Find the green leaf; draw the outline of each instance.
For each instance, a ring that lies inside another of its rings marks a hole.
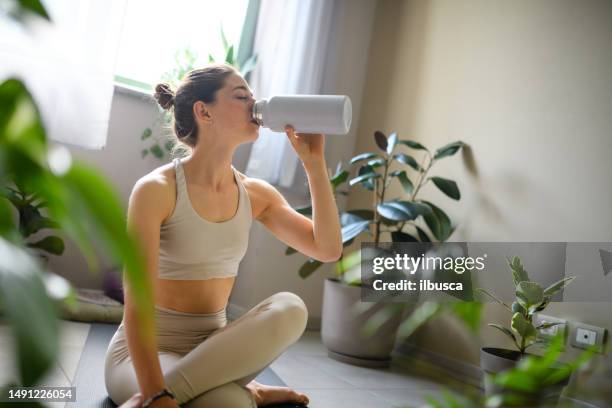
[[[164,155],[164,154],[159,144],[155,144],[150,148],[150,152],[158,159],[162,159]]]
[[[444,146],[438,149],[437,150],[434,156],[434,160],[441,159],[441,158],[453,155],[460,149],[466,144],[460,141],[456,141],[456,142],[451,143]]]
[[[395,177],[397,177],[401,184],[406,194],[411,195],[414,189],[414,186],[410,179],[409,179],[405,170],[400,170],[402,171],[395,171],[390,174],[390,176]]]
[[[20,0],[12,3],[16,6],[14,10],[10,10],[12,15],[18,19],[22,20],[25,14],[29,12],[34,14],[51,22],[51,19],[43,5],[39,0]]]
[[[227,51],[225,58],[225,62],[231,65],[235,64],[234,63],[234,47],[232,44]]]
[[[357,163],[357,162],[369,159],[376,157],[380,157],[379,155],[374,153],[368,152],[366,152],[353,157],[350,162],[352,164]]]
[[[575,278],[576,277],[566,277],[554,283],[547,287],[544,291],[544,295],[549,296],[551,296],[558,292],[564,288],[572,282]]]
[[[521,304],[525,309],[529,310],[531,306],[539,306],[544,299],[544,294],[542,289],[540,285],[535,282],[523,281],[517,285],[516,290],[516,294],[520,302],[522,298],[525,302],[525,304]]]
[[[343,243],[348,241],[354,238],[362,232],[368,230],[370,221],[361,221],[350,224],[342,227],[342,239]]]
[[[517,333],[525,340],[530,340],[535,338],[537,333],[534,326],[528,321],[525,318],[521,313],[513,313],[511,324],[511,328]]]
[[[419,143],[411,140],[401,140],[397,142],[399,143],[397,144],[402,144],[417,150],[423,150],[428,151],[428,149],[426,147]]]
[[[516,287],[521,281],[529,281],[528,272],[525,270],[520,258],[515,256],[511,259],[507,257],[507,262],[512,272],[513,276],[513,281]]]
[[[55,255],[61,255],[64,251],[65,247],[64,246],[64,241],[60,238],[56,236],[48,236],[43,239],[33,243],[28,243],[27,246],[33,248],[38,248]]]
[[[152,136],[152,130],[149,128],[145,128],[141,136],[141,140],[144,140]]]
[[[398,153],[393,156],[394,159],[404,164],[406,164],[418,171],[422,170],[420,166],[417,162],[412,156],[407,155],[403,153]]]
[[[416,226],[417,231],[419,238],[420,241],[423,242],[431,242],[431,240],[424,230],[418,226]]]
[[[379,174],[374,172],[370,172],[370,173],[363,174],[354,178],[349,181],[349,185],[352,186],[358,183],[362,183],[362,182],[376,178],[380,178],[382,176]]]
[[[174,140],[169,140],[164,144],[164,148],[169,152],[174,148],[175,144],[176,144]]]
[[[397,135],[395,132],[390,134],[387,140],[388,144],[387,143],[386,151],[388,155],[391,155],[397,143],[397,139],[398,139]]]
[[[367,164],[373,168],[375,168],[383,166],[385,164],[385,160],[382,158],[377,158],[370,160]]]
[[[514,333],[509,329],[505,327],[496,324],[490,323],[487,325],[495,328],[499,330],[507,336],[512,340],[514,345],[519,349],[520,349],[519,345],[518,344],[517,339]]]
[[[322,264],[323,263],[319,261],[314,259],[308,259],[310,260],[306,261],[299,270],[299,276],[303,278],[304,279],[308,277],[318,269]]]
[[[391,201],[377,205],[377,212],[382,216],[391,220],[398,221],[414,220],[420,215],[429,214],[431,210],[429,207],[420,203],[407,201]]]
[[[149,151],[147,150],[149,149],[143,149],[141,153],[141,158],[143,158],[147,156]]]
[[[342,170],[342,171],[336,174],[332,177],[330,181],[333,187],[335,188],[347,180],[349,176],[349,172],[345,170]]]
[[[386,152],[387,147],[388,145],[388,141],[386,135],[381,131],[377,130],[374,134],[375,143],[381,150]]]
[[[456,182],[451,180],[439,177],[429,177],[439,189],[445,194],[451,198],[456,200],[460,200],[460,193],[458,188]]]
[[[496,296],[488,291],[482,288],[475,288],[476,292],[480,292],[486,295],[498,303],[502,305],[507,309],[510,311],[512,311],[512,310],[504,301],[500,299]]]
[[[451,222],[449,218],[444,211],[430,202],[422,200],[421,203],[428,205],[431,209],[431,212],[424,214],[424,218],[427,225],[434,236],[438,240],[442,242],[446,240],[451,235],[452,231],[452,227]]]
[[[39,214],[33,217],[32,217],[26,225],[26,234],[23,236],[28,236],[33,234],[41,230],[46,228],[53,229],[59,229],[59,224],[52,220]]]
[[[25,251],[0,237],[0,292],[2,301],[15,338],[16,354],[15,358],[22,382],[21,386],[34,386],[49,370],[56,360],[59,350],[59,326],[54,307],[47,295],[42,278],[42,271],[38,262]]]

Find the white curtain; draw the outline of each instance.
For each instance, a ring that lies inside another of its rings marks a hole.
[[[250,82],[255,95],[259,99],[281,94],[316,94],[321,92],[324,71],[326,63],[327,46],[331,29],[334,0],[263,0],[260,8],[254,44],[254,51],[258,56],[258,63],[251,75]],[[259,138],[253,145],[246,170],[247,174],[287,188],[292,185],[299,161],[285,134],[271,131],[261,127]]]
[[[61,143],[93,149],[101,149],[106,145],[109,118],[113,91],[114,69],[126,0],[43,0],[43,4],[50,15],[52,23],[47,25],[44,21],[32,21],[27,28],[11,23],[4,17],[0,17],[0,54],[0,81],[12,76],[18,76],[26,85],[37,102],[49,138]]]

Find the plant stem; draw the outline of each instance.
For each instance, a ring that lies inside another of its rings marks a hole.
[[[422,169],[426,158],[429,157],[429,162],[427,167],[421,174],[418,184],[411,197],[411,201],[415,200],[417,194],[424,183],[424,180],[426,175],[432,166],[434,162],[429,152],[426,152],[426,155],[423,156],[423,160],[421,166]]]
[[[386,189],[386,184],[389,165],[389,160],[387,154],[385,154],[385,166],[384,173],[382,181],[382,189],[380,197],[380,201],[376,204],[374,209],[375,215],[377,212],[377,206],[383,202],[384,202],[384,197]],[[377,219],[376,226],[375,245],[377,246],[379,242],[380,236],[379,237],[380,231],[380,225],[382,220],[379,216]]]

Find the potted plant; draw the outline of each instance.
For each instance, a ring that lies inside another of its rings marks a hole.
[[[396,132],[386,136],[382,131],[376,131],[373,136],[379,151],[359,153],[350,160],[350,165],[358,168],[354,177],[349,180],[350,170],[345,170],[340,163],[330,180],[334,193],[348,195],[348,190],[337,189],[348,180],[349,188],[358,185],[372,192],[372,207],[349,210],[340,214],[344,247],[351,245],[358,236],[366,233],[378,246],[384,234],[389,234],[392,242],[444,242],[452,233],[454,228],[448,215],[432,202],[420,199],[417,195],[430,180],[440,191],[455,200],[460,200],[460,192],[455,181],[437,176],[429,176],[429,172],[439,160],[453,155],[463,147],[465,143],[458,141],[444,146],[432,152],[420,143],[410,140],[401,140]],[[325,279],[322,321],[322,339],[332,358],[355,364],[369,366],[388,366],[397,328],[401,321],[402,304],[393,304],[386,308],[387,321],[378,320],[381,324],[374,333],[370,332],[366,341],[366,322],[373,316],[380,314],[385,305],[381,303],[360,312],[362,279],[360,275],[361,254],[359,251],[342,257],[337,264],[336,276]],[[302,279],[310,276],[323,263],[309,258],[298,271]],[[405,195],[404,199],[387,197],[389,185],[395,180],[400,183]],[[403,147],[423,154],[420,161],[406,152],[398,151]],[[296,209],[303,214],[310,215],[312,208],[308,206]],[[287,248],[286,255],[296,253],[292,248]],[[419,218],[425,223],[418,225]],[[400,168],[392,169],[397,164]]]
[[[495,295],[481,288],[476,289],[504,307],[511,315],[510,328],[493,323],[487,324],[501,332],[510,339],[517,349],[512,350],[501,348],[485,347],[481,348],[481,367],[485,374],[485,390],[487,394],[497,392],[499,384],[492,381],[491,375],[516,367],[526,356],[536,357],[525,352],[528,348],[539,342],[538,331],[550,328],[563,323],[546,322],[535,326],[534,322],[534,314],[543,311],[547,306],[553,296],[573,281],[574,277],[566,277],[545,288],[541,287],[538,283],[531,281],[519,257],[513,257],[507,261],[512,274],[516,298],[510,306]],[[555,389],[558,393],[567,383],[568,377],[560,378],[558,382],[546,385]],[[558,370],[567,370],[561,366]]]
[[[527,356],[513,367],[491,375],[491,383],[496,387],[491,394],[486,396],[476,393],[470,388],[463,389],[461,397],[443,389],[443,401],[427,395],[428,407],[451,407],[474,408],[484,407],[491,408],[516,407],[557,407],[559,398],[559,393],[549,393],[551,385],[566,383],[573,372],[581,367],[591,359],[595,353],[594,349],[586,350],[569,362],[560,364],[564,339],[562,335],[556,334],[548,345],[541,356]]]
[[[18,213],[19,232],[24,240],[28,238],[32,235],[44,229],[59,229],[59,225],[54,221],[42,215],[40,210],[48,206],[35,192],[25,192],[25,186],[14,185],[12,186],[0,186],[0,193],[13,204]],[[63,254],[65,248],[64,241],[59,237],[55,235],[49,235],[44,238],[38,240],[34,242],[26,242],[27,247],[38,251],[37,254],[46,266],[49,258],[47,254],[55,255],[59,255]]]

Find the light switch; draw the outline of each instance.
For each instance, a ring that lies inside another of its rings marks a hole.
[[[596,343],[597,333],[594,331],[582,328],[577,328],[576,333],[576,342],[579,343],[587,345],[595,345]]]

